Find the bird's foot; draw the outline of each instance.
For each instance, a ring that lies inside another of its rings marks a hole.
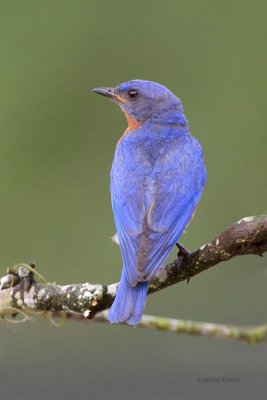
[[[176,245],[178,249],[177,257],[178,257],[177,269],[179,269],[183,263],[183,261],[190,253],[187,249],[178,242],[177,241]],[[188,284],[190,279],[188,276],[187,280],[187,284]]]
[[[177,256],[180,257],[185,257],[189,255],[189,251],[183,246],[178,242],[177,241],[176,245],[178,249],[178,251]]]

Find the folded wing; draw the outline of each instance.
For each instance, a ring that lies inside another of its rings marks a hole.
[[[201,147],[195,139],[189,137],[179,149],[175,147],[165,155],[158,159],[149,175],[138,172],[138,177],[134,174],[127,174],[123,169],[113,172],[111,182],[112,202],[126,275],[131,286],[135,286],[138,281],[145,281],[152,278],[169,254],[190,221],[202,193],[206,178],[206,174]]]

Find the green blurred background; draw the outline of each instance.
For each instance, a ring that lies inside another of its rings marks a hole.
[[[39,270],[48,280],[60,283],[89,282],[111,283],[119,279],[121,264],[120,252],[110,239],[114,232],[113,217],[110,204],[109,173],[116,143],[126,125],[123,115],[115,106],[89,91],[92,87],[113,85],[136,77],[162,82],[182,99],[192,132],[201,141],[205,153],[208,176],[207,186],[194,220],[181,242],[190,249],[196,248],[213,237],[229,224],[245,216],[260,214],[267,211],[266,167],[267,1],[159,0],[141,1],[116,0],[112,1],[68,0],[1,0],[0,5],[0,97],[1,101],[0,136],[0,265],[2,276],[6,267],[18,262],[35,261]],[[127,327],[66,322],[60,330],[41,320],[17,326],[0,324],[0,391],[2,399],[168,399],[237,399],[266,398],[266,343],[252,347],[243,343],[162,333],[153,333]],[[192,279],[189,285],[183,283],[148,298],[146,313],[172,317],[233,324],[256,324],[266,321],[266,288],[267,278],[266,259],[243,257],[218,266]],[[224,384],[197,384],[198,376],[205,377],[227,376],[240,378],[240,383]]]

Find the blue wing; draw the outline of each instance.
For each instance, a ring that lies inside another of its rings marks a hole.
[[[113,165],[111,179],[112,205],[122,253],[123,262],[127,278],[131,286],[135,286],[138,281],[145,281],[152,278],[169,254],[190,221],[202,193],[206,178],[205,168],[201,146],[194,138],[189,135],[171,142],[168,147],[166,142],[163,147],[164,151],[158,151],[155,164],[147,165],[137,164],[128,159],[128,164],[120,160]]]

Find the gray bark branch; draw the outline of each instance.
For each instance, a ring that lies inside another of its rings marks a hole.
[[[7,272],[0,280],[0,318],[15,314],[20,311],[26,314],[31,311],[48,311],[53,313],[64,312],[71,314],[75,312],[81,314],[88,319],[92,319],[100,312],[110,308],[116,294],[118,283],[109,285],[85,283],[81,284],[57,285],[53,283],[36,281],[37,272],[30,266],[22,264]],[[222,262],[237,256],[247,255],[251,254],[261,256],[267,251],[267,214],[262,216],[246,217],[231,225],[213,240],[203,245],[198,249],[189,253],[180,250],[177,257],[172,263],[161,267],[156,276],[150,283],[149,294],[153,293],[188,279]]]

